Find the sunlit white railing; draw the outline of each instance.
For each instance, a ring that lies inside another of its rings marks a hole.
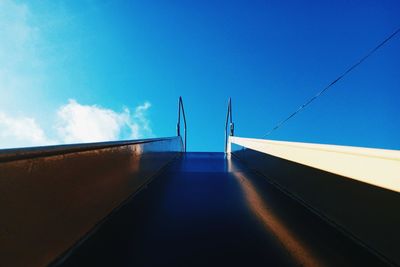
[[[276,141],[259,139],[237,137],[229,136],[229,145],[234,144],[257,151],[312,167],[353,179],[370,184],[394,191],[400,192],[400,151],[395,150],[377,149],[357,147],[317,144],[293,142]]]

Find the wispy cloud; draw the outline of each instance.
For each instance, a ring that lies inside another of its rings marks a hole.
[[[10,116],[0,111],[0,148],[19,147],[30,146],[45,145],[49,145],[54,142],[46,137],[45,133],[41,127],[37,123],[35,119],[30,117],[16,117]]]
[[[9,0],[0,0],[0,10],[2,11],[0,14],[0,26],[2,41],[0,45],[0,55],[1,59],[8,59],[6,62],[2,62],[2,66],[13,67],[19,63],[23,63],[24,59],[29,58],[34,58],[36,42],[38,38],[38,29],[33,26],[28,22],[30,14],[29,8],[24,4],[17,3]]]
[[[127,138],[134,139],[148,137],[153,135],[147,115],[147,110],[152,106],[148,101],[143,104],[136,107],[132,114],[128,107],[119,112],[96,105],[85,105],[78,103],[75,99],[70,99],[67,104],[60,106],[56,112],[56,119],[51,129],[43,129],[33,117],[16,117],[0,112],[0,148],[46,145],[61,143],[75,143],[118,140]],[[46,133],[50,133],[55,138],[50,139]]]
[[[124,108],[123,112],[118,112],[95,105],[84,105],[80,104],[75,100],[71,99],[67,104],[59,108],[57,112],[57,119],[56,128],[58,135],[64,143],[97,141],[112,140],[116,140],[124,137],[124,133],[128,130],[130,138],[139,138],[144,136],[148,136],[152,133],[149,126],[149,122],[146,116],[146,112],[151,105],[147,102],[137,107],[132,115],[128,108]]]
[[[3,100],[6,97],[16,96],[16,92],[21,92],[20,96],[26,94],[34,88],[39,86],[42,75],[42,69],[44,63],[39,55],[38,46],[40,40],[38,28],[28,22],[31,16],[29,8],[26,4],[8,0],[0,0],[0,90]],[[0,102],[4,105],[3,101]]]
[[[51,63],[53,59],[50,48],[55,44],[45,38],[46,28],[62,25],[64,20],[68,21],[72,15],[58,11],[56,17],[62,21],[50,21],[44,28],[43,21],[41,14],[36,14],[31,4],[24,1],[0,0],[0,148],[46,145],[61,143],[73,143],[143,138],[153,136],[149,121],[146,113],[151,106],[148,102],[131,109],[125,108],[118,111],[96,105],[82,104],[73,99],[58,107],[51,108],[52,97],[56,96],[58,91],[49,89],[58,87],[50,82],[53,73]],[[57,49],[56,57],[62,57],[65,51]],[[53,116],[43,116],[43,113],[56,115],[53,121]],[[36,112],[37,106],[42,106],[41,112]],[[58,12],[65,15],[60,17]]]
[[[151,107],[151,104],[148,102],[146,102],[142,105],[140,105],[136,107],[134,115],[134,119],[141,125],[143,131],[150,135],[152,135],[152,131],[150,127],[150,123],[146,115],[147,110]],[[139,133],[135,136],[133,132],[132,133],[131,137],[133,138],[137,138]]]

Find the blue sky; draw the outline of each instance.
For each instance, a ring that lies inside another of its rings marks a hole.
[[[232,96],[236,136],[263,138],[265,133],[400,26],[400,1],[196,1],[46,1],[0,0],[0,147],[10,147],[134,138],[162,137],[175,135],[178,96],[183,96],[188,122],[188,151],[222,151],[224,144],[224,124],[228,97]],[[296,117],[271,135],[270,139],[396,149],[400,149],[400,104],[400,36],[396,36],[393,40]]]

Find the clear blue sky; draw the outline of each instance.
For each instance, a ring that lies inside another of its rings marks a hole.
[[[0,0],[3,10],[16,8],[21,11],[10,14],[0,13],[0,27],[5,28],[8,22],[22,21],[19,27],[21,34],[16,34],[14,30],[2,39],[10,45],[0,45],[0,109],[11,122],[6,125],[13,125],[12,118],[31,118],[49,139],[58,141],[54,128],[56,114],[60,115],[60,107],[67,105],[69,99],[74,99],[79,105],[96,106],[123,114],[124,106],[132,112],[140,105],[151,104],[145,114],[149,129],[142,131],[141,137],[161,137],[175,135],[178,96],[183,96],[188,122],[188,151],[223,151],[227,97],[232,96],[236,136],[262,138],[267,131],[375,46],[400,25],[400,2],[376,0],[350,1],[173,1],[52,1],[22,1]],[[271,135],[269,139],[400,149],[400,34],[348,76],[296,117]],[[13,43],[18,37],[20,50],[15,50]],[[6,87],[1,85],[1,79],[7,79]],[[122,131],[118,138],[125,137]],[[132,120],[140,118],[135,115]]]

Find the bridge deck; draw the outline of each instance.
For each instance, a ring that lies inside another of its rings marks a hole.
[[[146,188],[142,190],[111,216],[84,242],[73,251],[60,266],[189,266],[300,266],[385,266],[379,259],[357,244],[270,184],[266,178],[253,173],[234,159],[225,159],[223,153],[188,153],[183,157],[178,159],[160,173]]]

